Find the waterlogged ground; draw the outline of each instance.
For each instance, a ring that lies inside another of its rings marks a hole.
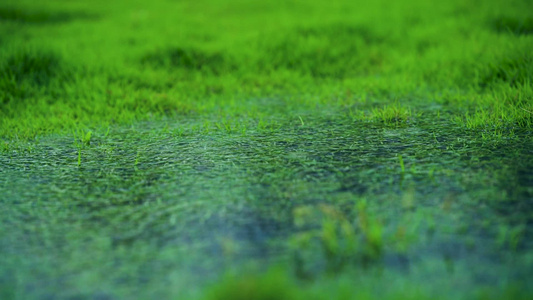
[[[0,300],[9,299],[220,299],[279,299],[532,299],[533,257],[533,21],[531,0],[440,1],[412,0],[235,0],[67,1],[1,0],[0,5]]]
[[[69,135],[46,135],[31,141],[4,140],[0,158],[0,299],[145,299],[230,298],[234,289],[268,294],[268,279],[252,277],[270,268],[280,268],[285,275],[274,276],[272,287],[277,298],[335,297],[406,298],[473,298],[530,297],[533,272],[533,138],[530,130],[486,131],[461,129],[435,111],[429,110],[398,123],[358,120],[339,112],[312,112],[260,120],[245,118],[239,120],[211,121],[201,118],[183,118],[116,126],[100,131],[79,131]],[[206,293],[214,283],[218,285],[228,272],[245,277],[221,286],[219,295]],[[291,282],[278,285],[279,277]]]

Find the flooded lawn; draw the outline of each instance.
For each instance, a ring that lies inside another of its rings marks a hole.
[[[206,300],[441,299],[533,299],[533,18],[532,0],[439,1],[413,0],[255,0],[135,1],[117,0],[67,1],[1,0],[0,5],[0,300],[59,300],[202,299]]]
[[[279,267],[294,279],[294,284],[309,290],[327,288],[333,279],[348,281],[353,293],[364,291],[371,297],[401,298],[406,295],[452,299],[504,295],[532,295],[530,280],[533,274],[532,234],[533,192],[533,140],[530,131],[509,131],[498,137],[485,138],[480,131],[461,129],[429,113],[396,125],[353,120],[344,114],[311,114],[271,120],[263,127],[252,119],[224,127],[218,123],[193,120],[170,120],[112,128],[108,131],[46,136],[30,142],[6,142],[0,157],[0,249],[0,284],[4,300],[14,295],[27,299],[54,299],[203,298],[205,289],[233,270],[245,275]]]

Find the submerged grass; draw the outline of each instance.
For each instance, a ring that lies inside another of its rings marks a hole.
[[[277,128],[248,123],[246,133],[231,131],[200,119],[186,124],[175,119],[101,131],[79,130],[68,136],[54,135],[39,138],[37,142],[9,141],[0,157],[2,181],[0,186],[3,229],[1,241],[4,290],[25,299],[89,297],[99,294],[115,299],[164,297],[223,299],[230,297],[275,297],[329,299],[328,288],[334,287],[339,299],[349,295],[373,298],[472,298],[486,288],[499,295],[516,286],[527,296],[531,293],[524,284],[530,273],[530,203],[526,200],[531,197],[531,136],[522,131],[505,138],[503,142],[459,129],[450,130],[451,123],[433,123],[433,127],[422,127],[418,124],[388,127],[378,122],[354,122],[350,116],[306,116],[303,126],[299,119],[280,120]],[[270,266],[281,266],[276,275],[261,275]],[[228,270],[234,272],[227,280],[217,281]],[[508,283],[486,287],[503,279]],[[382,282],[397,282],[384,288]],[[419,282],[425,282],[425,289],[419,290]],[[435,275],[439,280],[427,280]],[[269,289],[274,284],[281,289]]]

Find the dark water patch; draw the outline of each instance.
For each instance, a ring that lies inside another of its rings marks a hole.
[[[80,19],[94,19],[96,16],[83,12],[52,11],[45,9],[27,8],[12,6],[4,6],[0,8],[0,22],[5,22],[7,21],[38,25],[65,23]]]
[[[495,18],[489,22],[489,25],[492,30],[496,32],[505,34],[522,35],[529,35],[533,34],[533,18],[529,17],[524,18],[520,18],[505,16],[500,16],[502,17]]]
[[[141,58],[141,63],[150,65],[157,68],[165,68],[169,70],[176,69],[191,71],[200,71],[215,74],[219,74],[233,70],[235,67],[230,58],[225,53],[218,51],[207,51],[192,47],[178,47],[158,51],[147,54]]]
[[[386,61],[387,55],[373,46],[385,43],[385,39],[366,27],[358,27],[341,24],[336,24],[329,26],[300,28],[286,34],[284,38],[266,45],[260,45],[265,52],[264,59],[260,62],[261,68],[265,70],[276,69],[286,69],[293,70],[319,78],[343,78],[358,75],[366,75],[370,73],[377,72]]]

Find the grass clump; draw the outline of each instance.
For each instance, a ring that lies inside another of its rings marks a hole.
[[[304,299],[297,292],[297,287],[293,280],[289,277],[287,273],[280,269],[272,269],[262,275],[255,272],[247,276],[239,275],[240,276],[231,275],[227,275],[220,283],[213,287],[204,300],[283,300]]]
[[[410,108],[404,106],[398,103],[390,105],[385,105],[380,108],[376,108],[372,109],[371,114],[369,118],[371,120],[380,122],[388,126],[398,126],[406,124],[410,120],[412,116],[412,112]]]
[[[272,70],[286,69],[296,71],[303,75],[310,75],[316,78],[326,78],[341,79],[346,77],[371,74],[378,71],[385,59],[382,46],[384,39],[367,27],[348,24],[339,23],[316,27],[306,27],[293,30],[280,39],[266,40],[269,44],[260,46],[265,51],[259,65],[261,69]]]
[[[350,219],[337,209],[330,205],[308,206],[297,207],[294,211],[294,224],[302,231],[293,237],[292,244],[294,255],[294,263],[296,275],[300,278],[308,278],[318,275],[322,272],[337,273],[351,264],[366,264],[380,259],[384,249],[383,226],[380,221],[368,212],[366,200],[363,199],[356,204],[354,221]],[[317,246],[321,250],[322,256],[313,256],[308,254],[315,253],[312,249]]]
[[[491,20],[490,24],[491,28],[497,32],[502,33],[507,33],[517,35],[529,35],[533,34],[533,17],[525,17],[521,18],[509,16],[501,16]]]
[[[492,88],[503,84],[512,88],[520,88],[527,84],[528,86],[530,84],[533,77],[533,54],[527,49],[518,49],[511,55],[506,55],[497,59],[489,63],[479,83],[481,88]]]
[[[458,123],[464,125],[470,129],[480,129],[499,130],[504,129],[508,131],[514,128],[530,128],[533,124],[533,113],[530,106],[525,107],[506,107],[502,105],[499,105],[491,109],[480,109],[472,114],[466,114],[464,118],[458,118]]]
[[[37,95],[48,88],[51,83],[56,79],[61,76],[65,79],[62,65],[60,57],[56,53],[32,49],[27,49],[9,54],[5,54],[0,57],[0,97],[1,103],[5,105],[12,101],[14,106],[18,102],[29,97]]]
[[[524,84],[520,84],[516,87],[510,87],[507,85],[502,85],[497,89],[495,88],[492,93],[485,95],[484,101],[480,101],[478,107],[472,112],[468,112],[463,115],[454,117],[456,123],[470,129],[476,129],[503,130],[507,131],[528,129],[533,125],[533,90],[529,82],[528,76]]]

